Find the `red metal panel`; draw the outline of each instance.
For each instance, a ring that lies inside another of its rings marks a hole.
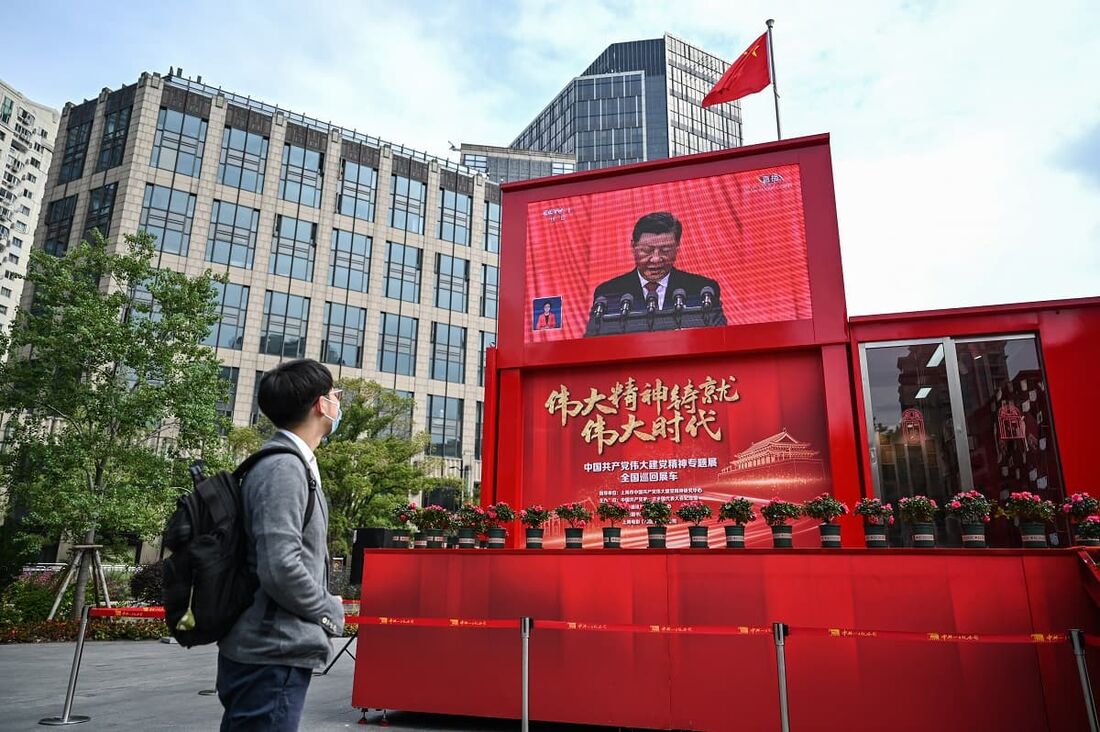
[[[857,457],[858,453],[855,438],[854,414],[852,398],[852,381],[848,366],[847,346],[842,344],[822,347],[822,366],[824,382],[833,495],[851,507],[856,503],[863,494]],[[864,542],[861,523],[853,514],[841,520],[843,546],[860,547]]]
[[[482,504],[496,501],[496,461],[498,445],[497,434],[498,406],[498,374],[496,366],[497,352],[496,347],[489,347],[485,354],[485,375],[483,416],[481,488],[480,492]]]

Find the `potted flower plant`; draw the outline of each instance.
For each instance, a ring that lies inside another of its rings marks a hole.
[[[793,548],[793,530],[789,523],[800,516],[802,512],[801,506],[795,503],[784,501],[778,498],[774,498],[761,509],[761,514],[771,528],[773,536],[773,548]]]
[[[1046,522],[1052,521],[1056,513],[1056,509],[1052,501],[1044,500],[1036,494],[1025,492],[1013,492],[1005,502],[1004,513],[1018,522],[1024,548],[1044,548],[1048,547],[1045,529]]]
[[[1061,507],[1061,511],[1070,520],[1071,530],[1075,538],[1077,537],[1077,529],[1085,519],[1100,512],[1100,501],[1086,493],[1076,493],[1065,498]]]
[[[470,549],[477,548],[477,538],[486,523],[486,512],[481,506],[468,503],[464,503],[457,511],[454,517],[458,532],[458,549]]]
[[[400,548],[405,549],[409,548],[409,524],[416,524],[416,518],[419,510],[415,503],[409,502],[395,506],[391,514],[395,527],[391,536],[391,548]]]
[[[880,499],[864,497],[856,505],[854,511],[856,515],[862,516],[864,521],[865,542],[866,548],[888,548],[889,542],[886,527],[895,523],[894,512],[891,504],[883,504]]]
[[[735,497],[719,506],[718,522],[731,521],[730,525],[725,526],[726,548],[744,548],[744,533],[746,524],[756,519],[756,515],[751,501],[742,497]]]
[[[648,548],[666,548],[667,525],[671,520],[671,505],[667,502],[647,498],[642,502],[640,512],[642,518],[650,524],[647,528]]]
[[[522,524],[526,527],[525,531],[526,549],[541,549],[543,545],[544,525],[551,517],[551,512],[540,505],[534,505],[521,510],[519,518]]]
[[[565,530],[566,540],[565,549],[582,549],[584,528],[592,517],[591,512],[582,503],[574,502],[558,506],[554,511],[558,518],[566,522],[569,526]]]
[[[604,500],[597,507],[597,516],[603,521],[609,522],[610,526],[603,527],[603,548],[608,549],[616,549],[621,547],[621,528],[615,525],[629,516],[629,507],[616,500]]]
[[[910,497],[902,497],[899,501],[899,511],[902,517],[910,526],[914,548],[934,548],[936,544],[935,539],[935,532],[934,517],[938,507],[934,500],[922,495]]]
[[[709,531],[708,527],[700,526],[701,522],[711,517],[712,511],[709,505],[697,500],[693,500],[680,505],[675,512],[677,517],[681,520],[693,524],[688,527],[691,548],[709,549],[708,541]]]
[[[515,512],[507,502],[499,502],[488,506],[485,510],[485,516],[487,528],[488,548],[504,548],[507,531],[503,525],[513,522],[516,518]]]
[[[986,525],[989,521],[993,508],[992,502],[982,493],[976,490],[972,490],[958,493],[949,500],[944,508],[945,513],[958,519],[962,525],[962,534],[963,546],[967,548],[986,548]]]
[[[454,525],[453,515],[441,506],[431,505],[421,509],[418,516],[419,526],[426,536],[426,547],[430,549],[444,549],[444,533]]]
[[[1075,536],[1079,545],[1089,547],[1093,547],[1100,546],[1100,515],[1092,515],[1085,518],[1076,524]]]
[[[820,521],[820,531],[821,547],[826,548],[839,548],[841,544],[841,526],[835,523],[836,519],[847,514],[849,510],[848,506],[828,493],[824,493],[803,503],[802,508],[803,514]]]

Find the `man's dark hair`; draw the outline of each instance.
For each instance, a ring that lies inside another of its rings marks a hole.
[[[260,379],[257,401],[260,410],[277,428],[288,429],[300,425],[306,418],[317,399],[331,391],[334,383],[331,373],[325,366],[312,359],[299,359],[285,362],[264,373]]]
[[[640,218],[633,229],[632,242],[636,243],[642,234],[659,234],[672,233],[677,243],[681,240],[682,226],[681,222],[668,212],[654,212]]]

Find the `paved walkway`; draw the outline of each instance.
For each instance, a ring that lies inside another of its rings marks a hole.
[[[99,730],[217,730],[222,710],[216,696],[198,696],[198,690],[213,688],[217,652],[214,646],[187,649],[154,641],[87,642],[72,713],[91,716],[91,721],[71,728],[83,732]],[[0,731],[45,730],[36,724],[41,717],[60,716],[74,647],[72,643],[0,644]],[[314,677],[308,694],[301,730],[378,729],[379,712],[369,713],[370,726],[357,726],[361,714],[349,704],[354,664],[344,655],[327,677]],[[391,714],[389,730],[471,732],[519,729],[518,721],[444,717],[436,715]],[[573,726],[532,724],[532,729],[576,732],[584,728]]]

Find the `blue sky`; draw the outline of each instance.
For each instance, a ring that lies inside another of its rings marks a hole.
[[[6,39],[0,76],[39,102],[59,106],[135,80],[142,70],[166,71],[171,64],[212,84],[439,155],[448,155],[448,141],[505,144],[609,43],[671,33],[732,60],[763,29],[766,17],[776,18],[776,58],[785,136],[831,132],[847,299],[852,314],[1100,295],[1100,6],[1092,0],[1037,3],[904,1],[856,2],[636,2],[577,0],[546,2],[391,2],[334,0],[321,3],[201,1],[182,4],[57,2],[4,10],[4,15],[25,12],[28,26],[49,29],[48,41],[31,34]],[[774,140],[772,97],[769,90],[743,101],[746,143]]]

